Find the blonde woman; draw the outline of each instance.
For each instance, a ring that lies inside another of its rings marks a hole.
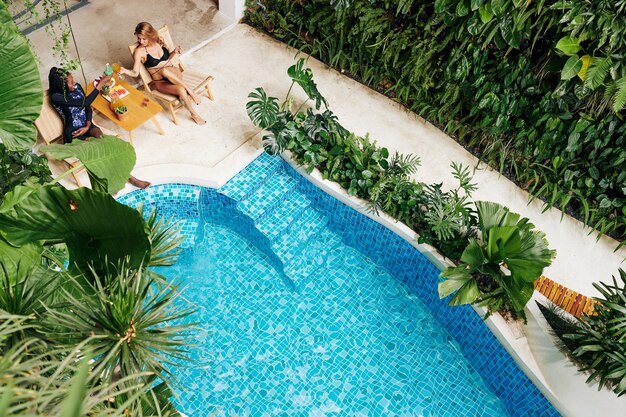
[[[154,88],[161,92],[177,96],[185,105],[195,123],[202,125],[207,122],[193,109],[192,101],[199,105],[200,100],[196,93],[185,84],[182,73],[177,65],[178,56],[182,52],[179,45],[170,52],[165,46],[156,29],[149,22],[142,22],[136,25],[134,34],[137,38],[137,47],[134,52],[134,65],[132,70],[121,67],[120,73],[135,77],[139,76],[140,66],[144,65],[152,77]]]

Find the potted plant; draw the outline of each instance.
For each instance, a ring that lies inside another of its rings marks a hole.
[[[119,121],[123,121],[127,119],[128,115],[128,110],[127,106],[123,105],[116,106],[114,112],[117,117]]]

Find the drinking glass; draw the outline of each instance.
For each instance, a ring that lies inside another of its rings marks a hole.
[[[122,74],[120,73],[121,67],[122,66],[118,63],[113,63],[112,66],[113,72],[117,75],[120,80],[122,80],[124,79]]]

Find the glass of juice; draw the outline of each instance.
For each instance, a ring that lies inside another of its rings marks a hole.
[[[113,63],[111,66],[113,70],[113,72],[117,74],[119,79],[123,79],[123,77],[121,73],[120,75],[121,65],[118,63]]]

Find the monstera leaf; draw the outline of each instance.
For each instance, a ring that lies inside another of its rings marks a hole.
[[[263,129],[266,129],[276,123],[279,107],[278,100],[274,97],[268,96],[263,88],[258,87],[247,96],[251,99],[246,105],[246,110],[251,121],[257,126]]]
[[[106,179],[107,191],[112,194],[123,188],[128,179],[136,161],[136,155],[132,145],[115,136],[105,135],[100,139],[91,138],[84,141],[76,140],[69,144],[41,146],[41,151],[48,153],[55,158],[61,160],[74,157],[80,160],[89,172],[92,185],[96,182],[100,186],[92,188],[101,190],[104,184],[102,180]]]
[[[322,102],[327,109],[328,105],[326,100],[318,90],[316,84],[313,80],[313,74],[311,68],[304,68],[305,59],[301,58],[296,64],[288,68],[288,76],[301,87],[310,99],[314,100],[316,109],[320,109]]]
[[[0,2],[0,58],[0,110],[0,139],[9,150],[20,150],[29,149],[36,143],[36,131],[33,123],[40,113],[43,97],[42,85],[37,65],[26,39],[18,30],[10,18],[4,2]]]
[[[0,232],[6,241],[13,245],[20,246],[39,241],[56,242],[64,242],[68,248],[71,264],[82,268],[91,263],[97,270],[106,263],[117,263],[128,257],[130,266],[138,267],[150,252],[149,228],[139,212],[115,201],[110,195],[85,188],[70,190],[54,185],[48,185],[31,191],[10,207],[5,207],[0,216]]]

